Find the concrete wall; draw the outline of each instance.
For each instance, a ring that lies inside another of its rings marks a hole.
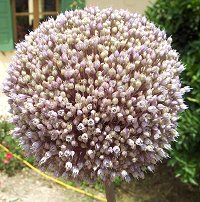
[[[14,55],[14,51],[10,51],[12,52],[0,52],[0,90],[2,87],[2,83],[6,75],[6,71],[9,64],[13,55]]]
[[[113,7],[111,8],[118,9],[126,9],[132,12],[136,12],[142,14],[143,14],[147,6],[151,4],[151,2],[153,2],[156,0],[86,0],[86,5],[89,6],[98,6],[100,8]]]
[[[10,52],[0,52],[0,121],[3,120],[8,120],[10,116],[10,114],[8,112],[10,108],[7,102],[8,98],[2,93],[2,84],[6,76],[6,72],[9,64],[13,55],[14,55],[14,51]]]

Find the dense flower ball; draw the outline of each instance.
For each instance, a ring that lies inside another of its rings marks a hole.
[[[178,75],[184,70],[184,66],[178,60],[178,53],[171,46],[171,38],[167,38],[165,33],[139,14],[134,14],[124,10],[86,8],[82,10],[68,11],[59,15],[56,20],[51,19],[41,24],[39,28],[29,34],[22,43],[17,44],[16,54],[9,67],[7,79],[4,84],[4,92],[8,95],[13,115],[12,122],[17,125],[12,133],[14,137],[19,139],[21,145],[29,155],[34,155],[42,169],[51,169],[57,176],[61,175],[69,178],[94,180],[99,178],[112,181],[117,175],[130,182],[131,176],[144,178],[144,170],[153,171],[156,163],[162,159],[168,157],[166,150],[171,149],[170,144],[178,134],[176,130],[177,125],[178,113],[187,108],[182,97],[189,87],[181,88],[181,83]]]

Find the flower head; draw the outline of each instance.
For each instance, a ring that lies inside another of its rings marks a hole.
[[[101,10],[96,7],[82,10],[68,11],[59,15],[56,20],[52,19],[42,23],[35,31],[30,32],[21,43],[17,44],[16,54],[9,67],[8,76],[4,85],[4,91],[8,96],[13,115],[13,122],[17,127],[12,133],[14,137],[18,138],[27,155],[34,155],[36,160],[41,167],[54,171],[58,175],[66,176],[77,179],[90,179],[95,180],[98,176],[103,180],[114,180],[115,176],[121,176],[125,181],[130,181],[131,176],[144,178],[144,170],[153,171],[155,163],[167,157],[167,150],[171,149],[170,144],[177,135],[176,126],[177,128],[178,113],[186,109],[182,96],[188,91],[189,87],[182,88],[178,74],[185,69],[179,60],[178,54],[171,46],[172,38],[167,38],[166,34],[145,18],[140,15],[123,10],[114,10],[110,8]]]
[[[7,160],[3,160],[4,165],[8,165],[9,163],[9,161]]]
[[[7,155],[6,153],[6,158],[7,160],[11,160],[13,156],[11,155],[13,154],[8,153]]]

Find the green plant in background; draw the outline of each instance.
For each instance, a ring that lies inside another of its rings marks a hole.
[[[66,12],[64,11],[68,10],[83,9],[85,6],[85,0],[62,0],[61,3],[61,12]]]
[[[183,83],[190,86],[193,90],[187,95],[186,99],[189,109],[180,117],[179,128],[180,137],[177,142],[173,145],[173,149],[171,152],[171,158],[168,163],[176,169],[176,176],[181,178],[183,182],[198,185],[198,181],[200,170],[200,58],[200,0],[158,0],[146,10],[146,16],[153,22],[166,30],[167,34],[173,38],[173,47],[181,53],[180,56],[183,62],[186,66],[186,71],[183,72]]]
[[[70,5],[70,9],[74,10],[75,9],[80,8],[84,8],[85,2],[84,0],[72,0]]]
[[[9,131],[14,128],[13,125],[6,122],[0,122],[0,143],[6,147],[15,154],[19,155],[19,156],[24,158],[26,155],[21,149],[18,145],[18,142],[12,138],[9,134]],[[0,171],[2,171],[9,175],[10,176],[14,175],[17,170],[21,170],[24,166],[21,162],[13,157],[12,154],[8,153],[7,153],[0,148]],[[29,163],[33,163],[33,159],[32,158],[28,158]]]

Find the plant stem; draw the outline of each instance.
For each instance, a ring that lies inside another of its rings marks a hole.
[[[105,184],[105,190],[106,194],[107,202],[116,202],[115,196],[114,187],[113,183],[106,181]]]

